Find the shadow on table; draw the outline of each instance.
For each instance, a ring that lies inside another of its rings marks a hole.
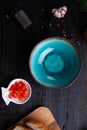
[[[87,130],[87,127],[84,127],[79,130]]]

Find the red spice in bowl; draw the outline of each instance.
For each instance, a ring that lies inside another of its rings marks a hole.
[[[10,84],[9,84],[7,88],[1,87],[2,93],[2,97],[6,104],[7,105],[9,105],[10,101],[11,102],[18,104],[23,104],[29,100],[31,96],[32,92],[30,84],[25,80],[23,79],[18,78],[13,80],[12,80]]]
[[[19,100],[22,101],[26,100],[30,94],[30,90],[26,82],[25,82],[21,80],[20,81],[16,81],[15,83],[10,86],[9,91],[10,92],[8,96],[10,97],[8,98],[14,98]]]
[[[22,104],[26,102],[30,99],[32,91],[31,92],[31,87],[29,83],[23,79],[21,79],[17,78],[19,79],[15,79],[12,81],[11,82],[8,87],[8,91],[9,91],[8,97],[11,101],[12,102],[16,103],[17,104]]]

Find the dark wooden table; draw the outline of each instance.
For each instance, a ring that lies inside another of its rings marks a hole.
[[[55,118],[59,124],[61,128],[61,130],[87,130],[87,44],[85,40],[84,40],[82,36],[82,32],[87,22],[87,19],[85,14],[80,12],[78,5],[75,0],[39,0],[30,0],[32,1],[26,0],[0,0],[0,86],[2,86],[7,87],[10,81],[16,78],[23,78],[28,81],[31,84],[32,88],[32,96],[30,100],[26,103],[22,105],[17,105],[13,103],[10,103],[8,107],[3,100],[1,94],[1,90],[0,93],[0,130],[5,130],[12,125],[40,106],[45,106],[49,108],[52,112]],[[49,88],[44,87],[38,84],[33,78],[30,72],[29,67],[29,58],[31,51],[36,44],[40,41],[49,37],[54,37],[52,36],[65,37],[70,40],[71,40],[72,44],[76,47],[80,55],[81,61],[81,70],[79,75],[77,79],[70,87],[63,89],[57,90]],[[23,9],[29,17],[33,22],[32,26],[24,30],[20,25],[15,19],[12,15],[9,20],[6,16],[11,15],[15,7],[19,10]],[[66,15],[63,19],[60,19],[54,18],[51,12],[52,9],[55,8],[62,6],[62,5],[66,5],[68,7],[68,11]],[[65,30],[66,36],[64,33]]]

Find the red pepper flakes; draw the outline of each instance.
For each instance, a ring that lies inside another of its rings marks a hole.
[[[26,83],[22,81],[16,81],[14,84],[13,83],[9,89],[10,92],[9,97],[10,98],[15,98],[22,101],[26,99],[30,94],[30,90]]]

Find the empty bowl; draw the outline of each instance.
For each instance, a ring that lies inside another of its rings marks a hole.
[[[80,58],[76,50],[71,44],[69,40],[63,38],[59,38],[55,37],[53,38],[49,38],[45,40],[42,41],[35,46],[32,51],[30,55],[29,62],[29,67],[32,75],[37,82],[45,86],[53,88],[62,88],[67,86],[75,80],[80,70]]]

